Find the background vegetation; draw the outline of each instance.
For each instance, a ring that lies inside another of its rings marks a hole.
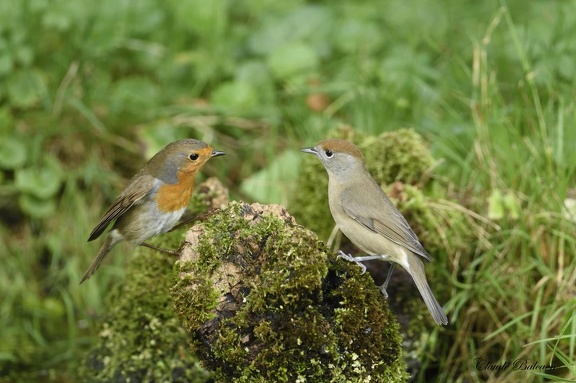
[[[94,342],[109,287],[121,282],[127,260],[113,255],[94,278],[80,287],[77,282],[98,248],[85,240],[93,225],[138,167],[164,144],[181,137],[197,137],[228,153],[224,160],[208,164],[203,174],[219,176],[236,198],[288,204],[300,163],[299,147],[312,145],[338,126],[347,124],[370,135],[409,126],[424,136],[437,160],[432,175],[471,212],[477,239],[465,254],[441,254],[448,262],[431,264],[430,273],[443,274],[453,293],[447,304],[452,326],[432,331],[429,352],[439,363],[437,381],[543,381],[542,371],[478,371],[473,361],[477,356],[497,363],[522,357],[540,364],[564,362],[572,371],[561,370],[565,379],[575,378],[576,332],[575,192],[576,160],[576,3],[564,1],[349,0],[335,1],[211,0],[101,0],[25,0],[0,2],[0,375],[9,381],[74,381],[83,352]]]

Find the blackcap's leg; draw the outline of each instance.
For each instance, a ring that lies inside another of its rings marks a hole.
[[[341,249],[338,253],[338,257],[357,264],[358,266],[362,268],[362,273],[363,275],[366,271],[366,267],[362,262],[366,261],[375,260],[385,260],[389,257],[382,255],[373,255],[357,257],[352,256],[348,254],[345,254]]]
[[[386,297],[384,298],[388,298],[387,288],[391,278],[395,265],[393,262],[390,262],[390,268],[387,275],[385,282],[380,286],[380,289],[383,294]]]

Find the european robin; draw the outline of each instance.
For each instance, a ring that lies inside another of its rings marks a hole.
[[[329,178],[328,193],[330,210],[338,227],[355,245],[368,254],[367,256],[354,257],[339,251],[339,257],[357,263],[365,273],[366,267],[362,262],[376,260],[391,261],[391,267],[384,283],[380,288],[383,294],[387,297],[386,289],[395,263],[399,264],[410,274],[435,322],[439,324],[447,324],[448,321],[443,309],[435,298],[428,284],[425,274],[423,260],[430,262],[431,258],[419,241],[416,235],[402,215],[366,169],[360,150],[348,141],[335,139],[322,141],[314,147],[301,149],[302,152],[313,154],[320,159],[327,171]]]
[[[202,141],[191,139],[184,139],[167,145],[149,160],[143,167],[129,182],[127,186],[103,216],[90,234],[88,241],[92,241],[99,237],[111,223],[115,221],[96,257],[81,279],[81,283],[91,277],[98,268],[104,258],[116,244],[124,240],[135,246],[158,234],[167,232],[179,221],[189,203],[195,184],[195,176],[202,166],[212,157],[225,155],[225,152],[217,151]]]

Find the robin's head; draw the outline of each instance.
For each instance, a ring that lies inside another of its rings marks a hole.
[[[214,150],[212,147],[201,141],[193,139],[184,139],[169,144],[160,151],[147,163],[145,167],[149,174],[166,183],[173,184],[177,183],[180,177],[185,176],[194,177],[198,171],[210,158],[225,155],[224,152]]]

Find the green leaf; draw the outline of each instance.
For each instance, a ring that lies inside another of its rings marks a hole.
[[[0,75],[6,75],[10,73],[13,70],[14,64],[12,57],[6,52],[5,52],[0,55]],[[2,94],[3,92],[4,91],[0,91]]]
[[[242,63],[239,63],[235,73],[235,81],[246,82],[252,84],[267,84],[272,83],[271,77],[268,68],[264,62],[260,61],[246,61]]]
[[[267,63],[274,75],[278,78],[283,79],[304,73],[311,73],[316,70],[319,64],[319,57],[315,50],[310,45],[299,42],[295,42],[280,47],[271,53],[267,58]]]
[[[348,53],[353,53],[359,51],[365,52],[370,51],[383,44],[384,36],[379,30],[378,27],[374,22],[370,22],[366,20],[361,20],[351,19],[345,21],[340,28],[336,29],[336,37],[335,42],[339,48]]]
[[[35,218],[46,218],[55,212],[56,208],[55,200],[51,199],[40,199],[33,196],[29,194],[21,194],[18,199],[19,205],[23,212],[28,215]]]
[[[256,108],[259,103],[258,93],[250,83],[241,81],[229,82],[221,84],[212,94],[212,101],[215,106],[235,110],[243,110]]]
[[[54,196],[59,191],[62,181],[62,174],[58,168],[52,164],[52,166],[47,166],[40,168],[30,168],[22,169],[16,172],[15,181],[16,188],[23,193],[26,193],[40,199],[48,199]]]
[[[520,210],[520,205],[518,199],[511,193],[506,193],[506,194],[503,198],[503,203],[510,217],[511,218],[515,220],[519,218]]]
[[[27,158],[27,149],[24,143],[17,139],[13,137],[6,137],[0,141],[0,168],[9,169],[14,169],[19,167],[23,165]]]
[[[217,34],[220,29],[222,29],[226,21],[227,8],[230,6],[228,1],[222,0],[213,0],[209,1],[197,0],[189,0],[187,1],[179,1],[173,2],[176,8],[175,17],[180,26],[189,30],[193,31],[203,37],[211,37]]]
[[[19,70],[9,77],[7,81],[7,92],[11,103],[15,106],[25,108],[30,107],[38,103],[42,96],[46,94],[47,90],[44,78],[39,70],[29,69]]]
[[[498,189],[494,189],[488,199],[488,218],[492,220],[499,220],[503,218],[504,214],[504,208],[502,192]]]
[[[563,205],[562,212],[565,218],[570,221],[576,223],[576,199],[570,198],[566,198]]]
[[[65,314],[65,309],[63,303],[59,300],[53,297],[45,297],[42,302],[42,308],[44,309],[44,313],[50,318],[62,318]]]
[[[0,108],[0,141],[8,140],[7,135],[9,138],[14,130],[14,117],[9,107]],[[12,139],[16,139],[14,136]],[[0,142],[0,146],[2,143]]]
[[[286,15],[282,14],[277,15],[273,14],[267,16],[263,26],[252,35],[249,41],[249,47],[254,53],[262,55],[267,55],[274,51],[279,47],[299,41],[306,41],[310,43],[320,50],[323,50],[331,36],[330,34],[335,23],[332,10],[329,7],[316,5],[304,5],[298,7],[292,12]]]
[[[144,77],[134,76],[122,79],[115,84],[111,99],[112,106],[118,112],[131,112],[140,115],[144,112],[149,112],[154,111],[160,100],[160,91],[157,85],[149,79]]]
[[[244,180],[241,186],[241,190],[255,200],[264,203],[279,203],[286,204],[291,186],[294,186],[298,176],[299,164],[302,157],[299,151],[293,150],[287,150],[265,168]]]

